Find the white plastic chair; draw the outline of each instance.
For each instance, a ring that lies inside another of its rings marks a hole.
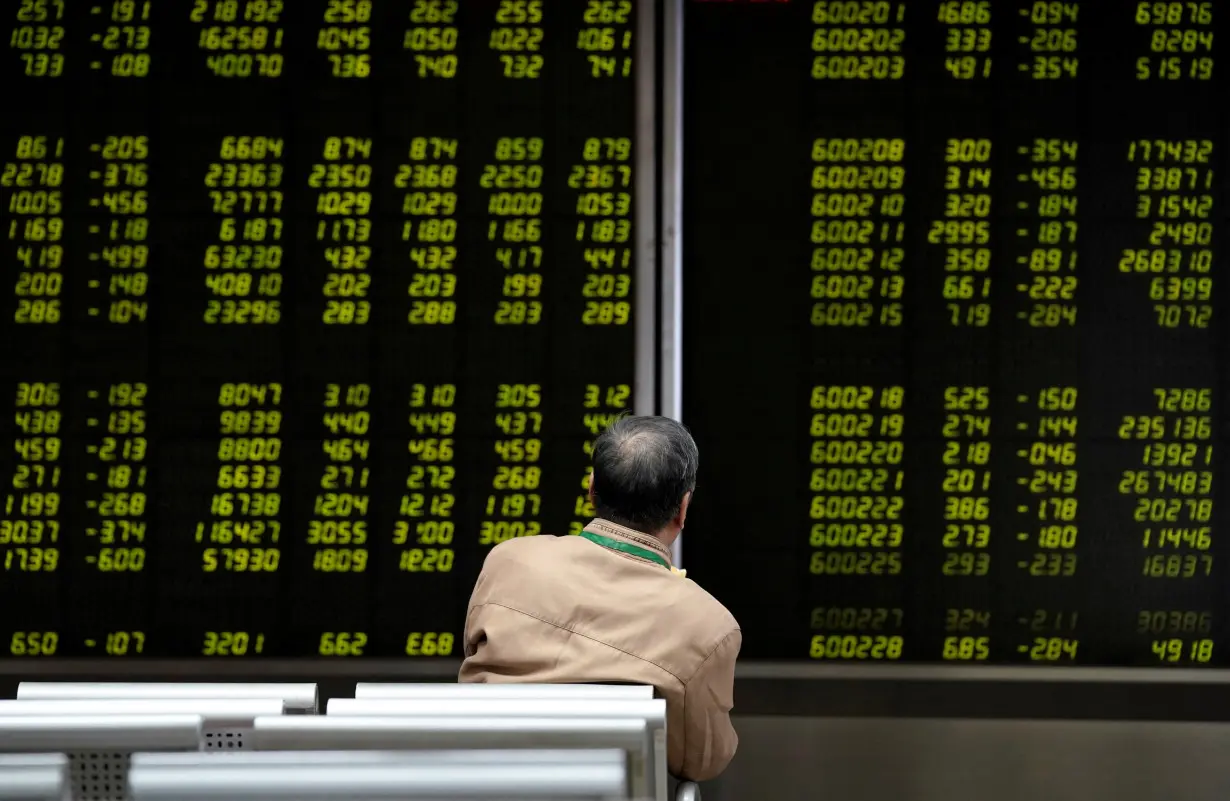
[[[287,716],[257,718],[248,741],[249,747],[258,751],[297,750],[320,751],[470,749],[508,749],[513,755],[529,749],[573,749],[616,748],[626,752],[629,787],[647,797],[653,793],[650,770],[653,757],[652,734],[646,721],[638,718],[546,718]]]
[[[18,755],[0,755],[0,801],[62,801],[68,797],[69,760],[65,754],[22,754]]]
[[[622,765],[613,759],[609,764],[553,765],[383,765],[357,764],[223,765],[169,766],[134,764],[128,779],[132,801],[266,801],[337,801],[341,799],[491,799],[520,799],[540,801],[563,799],[594,801],[628,797]]]
[[[199,751],[204,741],[204,722],[200,715],[28,715],[17,717],[0,717],[0,752],[7,752],[9,759],[31,759],[37,756],[29,752],[60,751],[67,756],[69,798],[79,801],[127,801],[127,780],[131,756],[136,751]]]
[[[0,700],[0,717],[84,715],[199,715],[203,720],[203,748],[210,750],[233,750],[243,748],[245,739],[256,717],[283,714],[284,702],[280,699],[169,698],[163,699],[57,700]]]
[[[108,700],[173,699],[282,699],[286,714],[315,714],[318,706],[318,685],[311,683],[220,683],[122,682],[21,682],[18,687],[17,700]]]
[[[391,716],[424,717],[544,718],[637,719],[645,721],[653,741],[653,758],[647,774],[651,795],[661,801],[667,800],[666,729],[666,707],[663,699],[624,701],[578,699],[570,700],[445,700],[357,699],[333,698],[327,704],[327,716],[345,716],[386,717]]]
[[[580,699],[603,700],[651,700],[654,696],[654,687],[646,685],[563,684],[530,683],[526,684],[504,683],[484,683],[480,684],[439,682],[441,683],[357,683],[354,698],[363,699],[379,698],[428,700],[437,698],[452,699],[542,699],[559,700]]]

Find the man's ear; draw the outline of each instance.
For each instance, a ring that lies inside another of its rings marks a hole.
[[[683,497],[681,502],[679,511],[675,523],[682,529],[686,520],[687,513],[693,493],[692,491],[688,491]]]
[[[592,469],[588,478],[588,486],[587,495],[588,501],[592,504],[594,501],[594,475]]]

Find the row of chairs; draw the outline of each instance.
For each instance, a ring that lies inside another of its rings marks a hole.
[[[576,685],[358,684],[354,698],[333,698],[322,712],[314,684],[270,684],[56,683],[22,682],[15,701],[0,701],[0,754],[27,753],[11,766],[0,761],[0,785],[14,772],[14,788],[25,781],[52,794],[19,797],[82,801],[206,801],[225,799],[449,798],[496,799],[668,799],[665,704],[647,685]],[[685,782],[675,792],[676,801],[699,801],[699,789]]]

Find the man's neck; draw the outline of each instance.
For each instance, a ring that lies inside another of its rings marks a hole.
[[[680,530],[672,526],[666,527],[657,531],[648,531],[641,528],[613,518],[604,518],[608,521],[635,532],[644,536],[652,537],[662,543],[668,550],[679,535]]]

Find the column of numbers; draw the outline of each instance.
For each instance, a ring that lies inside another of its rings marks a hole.
[[[325,26],[318,31],[317,49],[328,53],[331,75],[336,78],[349,79],[367,78],[371,75],[372,67],[370,51],[372,38],[371,22],[373,6],[371,0],[329,0],[324,15]]]
[[[1015,540],[1024,558],[1016,562],[1017,569],[1029,574],[1031,582],[1053,582],[1076,578],[1079,564],[1077,549],[1079,541],[1079,449],[1077,439],[1079,428],[1079,390],[1073,386],[1050,386],[1033,393],[1016,396],[1018,408],[1029,409],[1029,419],[1017,424],[1018,433],[1025,435],[1015,455],[1019,463],[1029,465],[1025,475],[1016,480],[1027,500],[1016,507],[1018,523]],[[1076,634],[1079,612],[1063,609],[1031,610],[1016,622],[1026,629],[1026,640],[1015,647],[1018,655],[1036,663],[1073,663],[1077,658],[1080,642]]]
[[[215,76],[225,78],[275,78],[281,75],[284,67],[284,56],[279,52],[283,46],[284,32],[280,25],[284,4],[282,0],[195,0],[189,19],[200,26],[198,36],[198,49],[208,54],[205,58],[206,67]]]
[[[632,12],[633,4],[631,0],[588,0],[582,16],[583,27],[578,31],[577,48],[587,54],[591,78],[631,77],[634,60],[631,54],[634,41]]]
[[[371,387],[367,384],[328,384],[325,390],[322,420],[325,435],[320,445],[327,461],[320,479],[307,532],[307,544],[311,547],[313,571],[332,573],[361,573],[367,570],[369,540],[367,516],[370,511],[370,493],[371,471],[368,465],[371,453],[370,426]]]
[[[903,2],[878,2],[855,6],[838,0],[817,0],[812,7],[811,23],[816,26],[812,36],[811,78],[818,80],[898,80],[904,77],[906,64],[904,53],[906,34],[904,26],[907,4]]]
[[[900,326],[904,319],[902,299],[906,280],[901,272],[905,252],[901,246],[907,225],[901,220],[905,207],[904,141],[900,139],[816,139],[812,145],[811,210],[811,325],[815,327],[843,327]]]
[[[539,490],[542,479],[541,463],[543,442],[542,387],[538,384],[518,384],[498,384],[495,401],[495,424],[502,437],[493,442],[492,448],[497,464],[485,505],[479,536],[479,545],[490,546],[515,537],[541,534],[541,524],[537,519],[542,510],[542,499]]]
[[[985,386],[946,386],[943,399],[944,417],[941,429],[943,448],[940,490],[943,504],[942,575],[954,578],[984,577],[990,574],[992,533],[990,520],[992,487],[990,389]],[[961,607],[945,611],[945,636],[942,659],[961,661],[984,661],[990,657],[990,611],[981,608]]]
[[[62,187],[65,173],[62,161],[64,140],[38,136],[20,136],[17,141],[13,160],[5,162],[0,177],[0,187],[8,191],[8,214],[7,239],[17,245],[13,250],[18,268],[14,291],[17,299],[13,320],[20,324],[54,324],[60,321],[62,314],[63,275],[60,271],[64,258],[63,238],[65,233]]]
[[[227,136],[221,142],[218,161],[210,164],[205,179],[213,213],[220,217],[216,244],[209,245],[204,253],[205,283],[212,298],[205,303],[204,322],[214,324],[276,324],[281,318],[282,275],[278,271],[283,262],[282,168],[283,139],[258,136]]]
[[[809,573],[825,583],[844,581],[884,581],[884,577],[901,575],[904,565],[902,550],[905,537],[904,469],[904,389],[896,385],[879,389],[865,385],[823,385],[814,387],[810,397],[810,492]],[[817,659],[897,660],[901,655],[904,643],[900,630],[904,617],[902,610],[871,606],[845,605],[812,610],[810,657]],[[840,597],[858,597],[857,589]]]
[[[413,53],[418,78],[456,78],[458,66],[458,55],[459,31],[455,26],[458,7],[458,0],[416,0],[409,16],[410,27],[405,30],[402,48]]]
[[[937,20],[945,26],[944,69],[952,77],[959,80],[983,79],[991,77],[992,67],[991,47],[992,41],[992,4],[986,0],[946,0],[938,5]]]
[[[413,436],[407,448],[413,462],[406,479],[398,520],[394,526],[393,543],[398,549],[398,569],[410,573],[451,573],[454,565],[455,524],[453,518],[456,504],[455,483],[457,472],[454,465],[457,418],[456,411],[457,392],[454,384],[427,385],[418,383],[412,387],[409,405],[408,422]]]
[[[1135,167],[1136,219],[1148,224],[1148,243],[1151,247],[1125,250],[1119,266],[1121,272],[1148,275],[1148,293],[1157,326],[1164,328],[1209,328],[1213,314],[1212,244],[1214,203],[1212,158],[1215,146],[1208,140],[1154,141],[1131,142],[1127,158]]]
[[[89,446],[86,451],[98,462],[86,475],[87,482],[95,486],[102,485],[86,505],[93,518],[86,529],[86,536],[99,545],[85,559],[100,572],[134,573],[143,571],[146,565],[146,512],[149,506],[147,487],[148,423],[146,404],[148,386],[144,383],[119,383],[109,385],[104,393],[92,389],[88,393],[91,414],[87,419],[87,429],[105,429],[97,444]]]
[[[944,527],[942,543],[946,551],[942,571],[945,576],[985,576],[990,572],[991,556],[989,550],[992,538],[990,516],[992,471],[990,465],[992,445],[991,438],[990,391],[986,386],[949,386],[944,391],[943,451],[940,490],[942,494]]]
[[[496,163],[486,165],[479,184],[492,190],[488,196],[488,240],[496,242],[495,259],[503,268],[501,296],[493,316],[496,325],[536,325],[541,322],[543,313],[542,295],[544,280],[541,270],[545,252],[539,243],[542,239],[543,194],[540,190],[544,179],[544,169],[541,163],[544,151],[543,139],[535,137],[498,139],[494,154]]]
[[[944,219],[931,222],[928,240],[933,244],[945,245],[943,295],[950,325],[960,327],[987,327],[991,319],[991,279],[988,275],[992,259],[991,243],[992,171],[990,165],[992,146],[988,139],[947,139],[945,151],[945,174]]]
[[[371,261],[372,209],[372,139],[352,137],[331,137],[326,140],[322,154],[326,161],[313,165],[308,184],[317,190],[317,240],[326,243],[324,256],[330,267],[321,293],[325,299],[322,319],[325,324],[366,325],[371,317],[371,276],[368,270]]]
[[[58,570],[61,555],[59,547],[62,468],[61,464],[63,419],[60,384],[52,382],[23,382],[16,385],[14,422],[18,433],[12,445],[16,462],[0,516],[0,552],[5,572],[47,573]]]
[[[1207,81],[1213,79],[1214,2],[1149,2],[1143,1],[1135,3],[1134,20],[1144,39],[1147,35],[1147,56],[1139,56],[1135,62],[1135,79],[1142,81],[1157,80],[1162,81],[1185,80]]]
[[[1140,463],[1121,472],[1118,491],[1132,498],[1132,518],[1138,525],[1142,555],[1141,575],[1149,584],[1172,583],[1183,585],[1209,580],[1214,568],[1213,541],[1214,483],[1213,406],[1212,389],[1205,387],[1162,387],[1153,389],[1153,403],[1146,413],[1123,415],[1118,432],[1120,439],[1140,446]],[[1164,631],[1171,636],[1154,638],[1150,647],[1160,663],[1206,663],[1212,659],[1213,642],[1196,631],[1186,632]],[[1167,616],[1175,610],[1147,609],[1150,616]],[[1180,610],[1198,614],[1208,610]]]
[[[810,434],[812,438],[810,490],[811,545],[810,572],[814,575],[898,575],[902,569],[901,547],[904,539],[904,498],[900,495],[905,473],[899,468],[903,454],[904,416],[897,412],[904,394],[900,387],[888,388],[877,394],[871,386],[817,386],[812,390]]]
[[[491,32],[488,45],[491,50],[499,54],[503,77],[514,79],[536,79],[540,77],[545,64],[543,52],[545,32],[541,25],[544,19],[544,3],[540,0],[501,0],[495,14],[495,26]]]
[[[408,322],[412,325],[453,325],[457,316],[456,292],[458,280],[456,272],[458,250],[456,245],[458,200],[456,189],[458,170],[456,163],[459,149],[458,139],[420,136],[412,141],[408,154],[410,162],[399,165],[394,186],[405,191],[402,196],[402,240],[411,243],[409,258],[414,266],[408,289],[410,300]]]
[[[631,227],[632,197],[630,189],[633,173],[631,140],[626,138],[591,138],[586,140],[582,153],[582,163],[572,165],[568,185],[579,190],[576,207],[578,241],[585,241],[586,234],[604,226],[614,229]],[[584,307],[581,317],[584,325],[626,325],[630,320],[632,279],[631,272],[632,248],[623,243],[610,242],[606,247],[590,246],[584,248],[583,255],[588,268],[582,289]]]
[[[150,24],[153,0],[114,0],[108,5],[100,5],[90,8],[93,15],[105,15],[108,23],[101,33],[93,34],[91,38],[103,51],[106,59],[90,61],[91,70],[105,70],[114,78],[143,78],[150,74],[152,60],[149,51],[153,39]]]
[[[1078,388],[1070,386],[1056,386],[1040,390],[1035,396],[1021,395],[1016,398],[1020,406],[1032,406],[1036,416],[1031,421],[1018,423],[1018,431],[1028,436],[1015,456],[1030,466],[1026,475],[1018,480],[1018,485],[1028,490],[1028,501],[1017,509],[1022,530],[1016,533],[1017,542],[1033,544],[1035,550],[1017,567],[1027,571],[1030,576],[1038,579],[1075,577],[1078,569],[1077,543],[1079,535],[1078,516],[1079,452],[1076,438],[1079,429]]]
[[[1035,228],[1031,226],[1017,229],[1017,236],[1030,244],[1028,255],[1017,257],[1017,263],[1029,265],[1030,283],[1017,285],[1016,290],[1030,299],[1027,311],[1019,312],[1018,319],[1026,320],[1031,327],[1053,328],[1075,326],[1077,321],[1077,295],[1079,280],[1076,271],[1078,260],[1078,224],[1076,220],[1078,194],[1077,141],[1063,139],[1035,139],[1031,145],[1018,148],[1018,155],[1027,155],[1030,163],[1016,178],[1030,189],[1036,200],[1018,202],[1018,209],[1037,215],[1040,219]]]
[[[62,51],[65,44],[66,32],[63,25],[66,7],[65,0],[22,0],[12,5],[16,7],[16,22],[9,43],[10,48],[19,55],[26,77],[47,78],[60,77],[64,72],[66,57]]]
[[[100,185],[101,192],[90,198],[89,206],[106,214],[88,228],[92,236],[102,236],[104,243],[101,250],[90,253],[90,262],[102,261],[108,268],[104,281],[92,277],[87,286],[96,292],[106,286],[107,305],[105,319],[114,324],[142,323],[148,319],[149,261],[150,205],[148,161],[151,151],[149,137],[141,135],[107,136],[103,142],[92,144],[89,149],[100,160],[93,165],[102,168],[89,171],[90,179]],[[103,317],[104,306],[92,301],[88,309],[90,317]]]
[[[277,571],[282,558],[279,545],[282,471],[279,463],[282,447],[282,386],[278,384],[228,383],[221,385],[218,396],[220,438],[217,451],[218,467],[216,488],[210,502],[209,520],[197,524],[196,542],[205,546],[201,553],[201,570],[207,573],[221,572],[260,575]]]
[[[1020,37],[1018,41],[1029,53],[1028,59],[1018,65],[1018,70],[1033,80],[1059,80],[1076,78],[1079,71],[1080,59],[1078,54],[1079,34],[1077,27],[1081,9],[1081,2],[1033,2],[1026,8],[1019,9],[1019,15],[1029,23],[1026,34]]]

